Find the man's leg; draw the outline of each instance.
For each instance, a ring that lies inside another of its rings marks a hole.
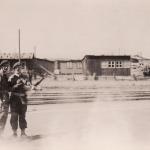
[[[16,136],[17,136],[18,122],[19,116],[19,112],[20,104],[17,96],[12,96],[10,99],[10,106],[11,114],[10,123],[13,131],[13,135]]]
[[[18,113],[14,112],[11,112],[11,116],[10,123],[13,131],[13,135],[16,136],[17,136],[18,122]]]
[[[23,104],[21,107],[21,109],[19,115],[19,124],[21,131],[21,136],[26,136],[25,130],[27,127],[26,114],[27,109],[27,105]]]
[[[9,104],[4,102],[1,107],[0,118],[0,135],[2,133],[5,127],[8,115],[9,108]]]

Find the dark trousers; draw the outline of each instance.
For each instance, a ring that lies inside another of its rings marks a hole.
[[[9,108],[9,100],[8,93],[4,93],[2,94],[1,92],[0,98],[3,103],[2,104],[0,107],[1,107],[0,110],[0,134],[4,129],[6,124]]]
[[[10,123],[13,130],[17,130],[18,128],[18,123],[20,128],[22,130],[26,128],[27,128],[27,123],[25,117],[26,119],[27,104],[22,104],[21,99],[20,101],[20,97],[16,96],[12,96],[14,97],[11,97],[10,107],[11,111],[11,116]]]
[[[9,104],[8,103],[4,103],[2,106],[0,116],[0,133],[4,130],[6,123],[9,109]]]

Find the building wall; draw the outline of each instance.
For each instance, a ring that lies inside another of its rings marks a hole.
[[[88,74],[92,75],[96,74],[94,75],[100,75],[101,74],[100,65],[100,60],[95,59],[91,59],[87,61],[88,63],[88,72],[89,70]]]
[[[96,59],[91,59],[85,58],[85,60],[84,58],[82,62],[83,66],[83,74],[87,76],[95,74],[98,75],[100,74],[100,61]]]
[[[130,74],[130,69],[128,68],[116,68],[118,69],[114,68],[116,69],[110,68],[102,68],[101,71],[101,75],[104,76],[129,76]]]
[[[44,73],[46,71],[39,66],[42,66],[48,70],[49,72],[54,73],[54,62],[52,61],[47,60],[43,59],[35,59],[34,61],[33,70],[34,68],[37,72],[42,73]]]
[[[104,60],[101,60],[100,64],[101,63],[100,71],[101,69],[100,75],[104,75],[109,76],[113,75],[113,76],[117,75],[115,76],[129,76],[130,74],[130,69],[131,67],[130,62],[129,60],[125,60],[117,59],[118,60],[114,59],[108,59]]]
[[[79,60],[79,62],[74,61],[76,62],[69,61],[65,61],[67,62],[59,62],[59,63],[58,67],[59,66],[58,70],[59,68],[59,73],[62,74],[67,74],[65,75],[70,74],[83,74],[82,65],[82,64]]]
[[[82,60],[83,72],[83,74],[87,76],[91,73],[89,71],[88,68],[88,61],[86,57]]]
[[[106,56],[106,59],[103,55],[103,57],[97,57],[87,58],[85,57],[83,61],[83,67],[84,67],[83,69],[84,75],[90,75],[94,76],[92,75],[101,76],[115,76],[113,75],[120,76],[129,76],[131,74],[130,71],[131,66],[130,61],[130,59],[127,59],[127,60],[124,58],[115,57],[111,56],[110,58]]]

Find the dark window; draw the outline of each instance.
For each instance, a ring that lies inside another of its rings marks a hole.
[[[122,62],[120,61],[109,61],[108,63],[108,67],[111,68],[116,68],[114,67],[118,68],[121,68],[122,66]]]
[[[108,64],[109,69],[110,68],[114,68],[115,66],[115,61],[109,61]]]

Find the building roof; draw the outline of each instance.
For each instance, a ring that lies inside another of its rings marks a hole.
[[[19,59],[19,54],[17,53],[0,53],[0,59]],[[34,53],[21,53],[20,58],[23,59],[33,59],[34,57]]]
[[[50,60],[46,58],[36,58],[37,59],[35,60],[46,61],[54,63],[54,60]]]
[[[60,59],[55,61],[59,62],[81,62],[83,60],[75,59]]]
[[[150,60],[149,58],[147,58],[137,55],[132,56],[133,59],[142,60]]]
[[[129,55],[85,55],[85,56],[82,60],[86,59],[84,58],[93,59],[125,59],[130,60],[131,56]]]

